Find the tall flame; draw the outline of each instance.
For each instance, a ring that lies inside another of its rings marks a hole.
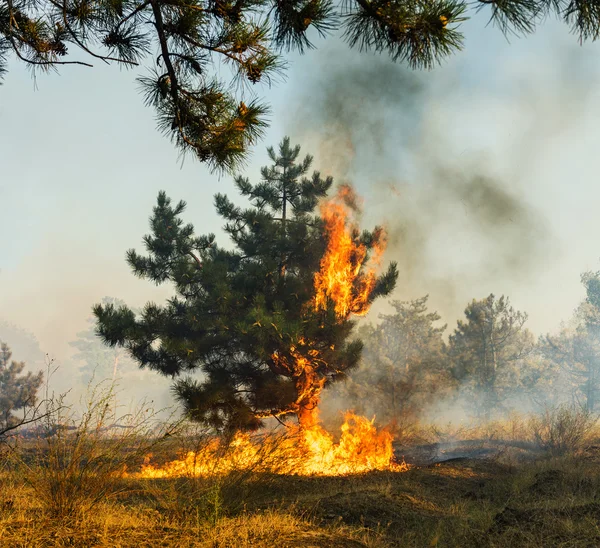
[[[370,298],[376,283],[376,275],[375,270],[386,247],[385,233],[380,229],[374,233],[373,256],[367,261],[368,250],[366,245],[358,240],[358,228],[352,217],[358,209],[358,200],[352,188],[347,185],[342,185],[333,199],[325,202],[321,205],[321,216],[325,223],[327,238],[327,248],[320,265],[320,271],[315,275],[314,282],[316,292],[314,302],[315,309],[327,309],[328,299],[334,302],[336,315],[341,318],[347,318],[350,314],[365,315],[370,307]],[[361,272],[364,266],[366,271]]]

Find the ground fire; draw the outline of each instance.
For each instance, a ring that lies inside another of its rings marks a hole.
[[[287,358],[274,352],[272,360],[280,368],[298,372],[295,376],[298,395],[295,412],[298,418],[298,426],[287,426],[287,432],[278,436],[252,436],[246,433],[237,433],[227,447],[217,437],[199,450],[189,452],[180,459],[159,467],[146,462],[139,475],[149,478],[210,475],[251,468],[278,473],[305,475],[337,475],[363,473],[372,470],[406,471],[407,464],[395,462],[392,446],[393,436],[386,430],[377,430],[373,421],[347,411],[338,441],[320,425],[318,406],[326,378],[317,376],[311,361],[320,359],[318,350],[310,350],[311,342],[302,338],[290,347]],[[357,198],[350,186],[342,185],[335,196],[321,205],[320,212],[325,224],[327,247],[314,280],[315,297],[312,304],[315,310],[326,309],[332,303],[337,317],[345,320],[351,315],[364,315],[368,312],[376,280],[376,270],[385,247],[385,234],[383,230],[376,231],[373,236],[372,255],[368,255],[367,246],[359,242],[357,225],[353,218],[357,209]]]
[[[297,426],[289,428],[283,435],[252,435],[238,432],[230,444],[226,445],[216,438],[207,443],[200,450],[188,452],[179,459],[158,467],[147,462],[142,467],[139,477],[148,478],[186,477],[218,475],[241,470],[296,475],[335,475],[358,474],[374,470],[407,471],[408,465],[403,462],[397,463],[394,458],[391,434],[385,430],[378,431],[372,421],[347,411],[338,442],[318,424],[306,430]]]

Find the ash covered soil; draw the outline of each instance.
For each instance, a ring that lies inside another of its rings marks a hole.
[[[397,460],[406,462],[416,466],[422,466],[462,459],[488,459],[493,458],[507,460],[508,456],[511,460],[524,461],[535,459],[543,454],[537,445],[527,441],[511,440],[470,439],[438,443],[403,445],[398,443],[394,443],[394,453]]]

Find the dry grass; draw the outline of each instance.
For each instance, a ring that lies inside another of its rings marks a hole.
[[[210,548],[333,547],[507,547],[600,546],[600,446],[591,445],[589,430],[586,443],[560,457],[551,452],[524,461],[461,458],[400,473],[381,472],[349,477],[303,477],[258,473],[232,474],[215,478],[143,479],[111,475],[102,497],[85,497],[85,491],[97,492],[94,481],[89,478],[74,490],[70,486],[61,497],[72,492],[78,511],[57,511],[30,476],[37,473],[47,488],[56,480],[47,480],[65,469],[55,461],[26,457],[27,466],[16,466],[14,458],[0,468],[0,547],[125,547],[194,546]],[[488,428],[487,435],[532,437],[526,420],[514,420]],[[131,452],[124,446],[111,446],[112,462],[130,458]],[[72,474],[89,462],[83,450],[78,465],[70,468]],[[542,417],[549,426],[561,422]],[[162,449],[175,452],[177,443]],[[167,453],[157,455],[166,461]],[[97,468],[99,477],[105,468]]]
[[[468,440],[515,442],[517,444],[535,446],[542,451],[556,455],[563,455],[580,451],[600,438],[600,424],[598,415],[578,406],[561,405],[546,408],[538,414],[533,415],[514,412],[502,419],[485,422],[475,422],[471,424],[420,425],[416,423],[411,426],[411,442],[416,443],[451,443]]]
[[[77,415],[64,405],[61,398],[47,400],[44,421],[38,425],[37,436],[25,444],[13,446],[6,462],[19,476],[24,484],[30,486],[47,514],[55,518],[75,518],[91,511],[101,502],[120,493],[125,487],[119,480],[130,465],[137,464],[156,442],[154,431],[157,425],[154,411],[143,405],[129,413],[119,415],[115,403],[114,385],[101,383],[90,389],[85,399],[82,413]]]
[[[200,504],[193,511],[181,509],[177,514],[147,493],[142,482],[127,480],[131,484],[126,496],[96,505],[93,512],[86,512],[59,518],[47,511],[37,498],[34,490],[17,483],[14,477],[5,476],[1,478],[4,487],[0,495],[0,547],[26,547],[66,546],[91,547],[192,546],[216,548],[235,547],[261,548],[303,546],[336,546],[377,547],[386,545],[377,541],[371,531],[364,528],[347,527],[342,524],[331,526],[320,526],[291,504],[273,509],[255,509],[251,512],[244,511],[209,520]]]
[[[181,480],[122,480],[127,484],[117,497],[99,503],[93,511],[61,518],[53,517],[39,500],[33,488],[26,486],[16,472],[3,472],[0,496],[0,547],[72,546],[89,547],[169,546],[228,547],[358,547],[377,548],[387,546],[410,547],[437,546],[484,547],[595,546],[600,544],[600,466],[600,455],[593,451],[574,457],[555,458],[511,467],[493,461],[459,460],[398,474],[378,473],[349,478],[320,478],[280,476],[262,481],[258,477],[246,492],[246,508],[232,507],[223,499],[219,517],[212,517],[201,498],[189,505],[168,504],[155,493],[181,487]]]
[[[202,497],[193,498],[193,485],[182,480],[148,480],[124,479],[118,496],[99,503],[90,511],[59,518],[49,512],[32,487],[28,487],[15,470],[2,472],[0,499],[0,546],[148,547],[152,546],[245,547],[415,547],[432,546],[481,547],[600,546],[600,451],[592,449],[585,454],[551,459],[511,466],[488,460],[459,460],[399,473],[376,473],[353,477],[257,477],[244,486],[245,506],[230,505],[226,495],[222,496],[218,515],[213,514],[211,503]],[[169,500],[169,493],[181,496]]]

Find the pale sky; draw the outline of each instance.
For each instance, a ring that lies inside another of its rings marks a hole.
[[[401,276],[393,298],[404,300],[430,293],[430,304],[452,328],[468,301],[492,293],[509,295],[514,306],[529,313],[529,327],[537,334],[556,329],[562,320],[567,320],[582,297],[580,272],[600,269],[597,161],[600,138],[600,46],[591,44],[581,47],[565,26],[550,21],[531,37],[507,41],[481,17],[466,26],[466,49],[431,72],[410,72],[384,57],[348,52],[336,40],[316,41],[320,48],[303,56],[292,55],[287,80],[270,89],[258,89],[272,105],[272,124],[264,141],[256,147],[246,173],[256,182],[259,168],[266,160],[265,146],[278,143],[286,133],[316,158],[314,168],[353,182],[364,197],[364,225],[387,224],[391,244],[386,259],[399,261]],[[230,176],[217,177],[190,156],[181,167],[175,147],[156,130],[153,109],[144,107],[133,73],[113,67],[62,67],[59,75],[39,75],[35,83],[26,68],[13,62],[0,90],[0,204],[0,318],[34,333],[42,349],[67,367],[62,373],[68,377],[69,342],[84,327],[92,305],[105,296],[118,297],[137,307],[151,298],[160,302],[169,291],[133,277],[124,260],[125,250],[140,246],[158,191],[164,189],[173,200],[187,200],[186,222],[193,222],[198,233],[218,232],[222,223],[214,212],[212,197],[218,191],[235,196]],[[473,177],[493,181],[491,192],[482,192]],[[379,305],[371,313],[371,319],[386,307]],[[489,207],[492,201],[500,196],[499,208]]]

